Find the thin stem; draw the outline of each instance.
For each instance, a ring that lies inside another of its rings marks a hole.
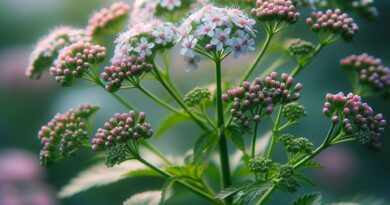
[[[268,189],[266,193],[257,201],[256,205],[262,205],[268,200],[270,196],[275,190],[277,186],[275,184],[269,189]]]
[[[279,108],[279,109],[276,121],[274,125],[273,132],[273,134],[271,140],[270,146],[268,150],[267,159],[268,159],[272,158],[273,150],[276,142],[276,138],[279,134],[279,127],[281,120],[282,112],[282,108],[283,110],[284,105],[281,105]]]
[[[172,162],[171,162],[161,153],[152,146],[147,142],[145,141],[141,141],[141,144],[147,149],[153,153],[157,156],[168,165],[172,165]]]
[[[194,193],[203,198],[204,198],[213,203],[220,204],[218,200],[217,202],[214,197],[211,195],[202,191],[183,181],[179,179],[177,179],[176,182],[185,187]],[[155,166],[146,160],[141,157],[138,157],[137,160],[143,164],[156,172],[161,175],[168,178],[175,177],[173,176],[161,169]]]
[[[134,111],[138,110],[135,106],[128,102],[128,101],[118,94],[113,92],[109,92],[111,96],[112,96],[128,109],[130,110],[134,110]],[[97,77],[95,80],[95,82],[99,85],[104,89],[105,89],[104,83],[102,82],[100,78]]]
[[[231,178],[229,160],[227,143],[225,134],[224,133],[224,117],[222,97],[222,83],[221,64],[221,60],[216,58],[215,62],[216,66],[216,85],[217,89],[216,90],[217,112],[217,122],[219,139],[220,157],[222,172],[222,186],[224,189],[230,186],[231,184]]]
[[[143,86],[140,85],[136,87],[143,93],[151,99],[155,101],[155,102],[159,104],[163,107],[175,113],[184,117],[189,117],[185,114],[184,114],[178,110],[179,109],[173,107],[160,99],[150,92],[143,87]]]
[[[201,129],[206,130],[207,130],[207,126],[197,117],[191,112],[180,98],[180,97],[176,95],[176,94],[165,81],[162,77],[160,72],[158,68],[156,68],[154,73],[157,80],[161,83],[164,88],[173,98],[188,114],[192,119]]]
[[[274,34],[270,32],[267,32],[267,34],[265,42],[263,46],[257,56],[255,60],[251,66],[244,75],[240,82],[240,84],[245,81],[249,79],[250,76],[256,68],[269,46]]]
[[[260,123],[256,123],[254,129],[254,131],[252,137],[251,154],[253,159],[256,155],[256,140],[257,136],[258,124]]]
[[[293,70],[290,75],[291,76],[295,78],[295,77],[299,75],[299,74],[303,69],[304,68],[311,63],[314,58],[315,58],[325,45],[320,43],[316,48],[313,54],[306,62],[307,63],[297,65]]]

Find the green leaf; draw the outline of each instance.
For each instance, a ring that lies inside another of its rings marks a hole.
[[[239,149],[244,153],[246,153],[246,148],[244,139],[243,134],[240,128],[236,126],[232,125],[227,128],[225,133],[228,139],[230,139],[237,147]]]
[[[323,168],[325,167],[321,164],[313,161],[309,161],[307,162],[300,167],[300,169],[307,168]]]
[[[322,199],[321,193],[310,193],[312,194],[307,194],[297,199],[292,205],[321,205],[321,197]]]
[[[144,192],[137,194],[136,194],[131,197],[124,202],[123,205],[159,205],[161,198],[161,191],[146,191],[148,192]]]
[[[173,193],[173,190],[174,184],[176,181],[176,179],[174,178],[170,178],[163,186],[161,195],[161,199],[159,204],[161,205],[165,203],[168,199],[172,197]]]
[[[159,127],[157,128],[155,133],[154,136],[158,138],[162,136],[164,134],[170,129],[180,123],[182,123],[189,120],[189,118],[183,117],[183,116],[176,113],[172,113],[174,114],[169,115],[164,119],[160,122]]]
[[[246,187],[242,190],[237,193],[234,198],[234,204],[247,205],[249,205],[256,204],[257,200],[265,194],[273,185],[273,184],[269,182],[264,182],[266,183],[258,184],[252,184]]]
[[[316,184],[313,180],[308,177],[304,175],[299,173],[295,173],[294,176],[300,179],[308,184],[313,185],[311,186],[316,186]]]
[[[167,172],[173,175],[178,178],[185,177],[183,178],[188,178],[199,179],[202,177],[204,170],[203,166],[202,166],[198,164],[188,164],[190,165],[182,166],[172,166],[165,169]]]
[[[215,132],[211,131],[207,131],[200,136],[198,138],[196,142],[195,142],[193,154],[193,159],[195,163],[206,162],[204,161],[208,162],[212,154],[214,149],[217,144],[217,136]]]
[[[387,201],[383,198],[372,195],[362,194],[359,194],[351,196],[344,198],[343,200],[339,200],[342,201],[337,203],[333,203],[330,205],[389,205],[390,203],[389,201]]]
[[[145,176],[157,176],[157,174],[151,170],[146,168],[144,165],[139,162],[134,160],[130,160],[118,165],[108,169],[104,163],[98,163],[92,166],[81,172],[75,177],[71,179],[69,183],[60,189],[58,196],[61,198],[66,198],[78,193],[85,191],[92,188],[107,185],[128,178],[132,177]],[[157,165],[161,165],[161,161],[157,158],[148,157],[150,161]]]
[[[232,186],[231,186],[223,190],[219,193],[216,196],[216,198],[220,199],[224,199],[235,194],[244,189],[249,185],[234,185]]]

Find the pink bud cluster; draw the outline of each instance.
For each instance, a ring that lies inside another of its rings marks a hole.
[[[386,125],[386,120],[384,119],[382,114],[375,115],[372,108],[367,104],[362,102],[361,97],[357,95],[350,93],[346,96],[341,92],[337,94],[327,94],[326,96],[327,102],[324,104],[323,113],[330,118],[334,124],[341,122],[343,131],[348,135],[356,138],[364,144],[366,144],[370,147],[375,148],[379,148],[380,144],[380,137],[384,130],[384,126]]]
[[[292,24],[296,22],[299,18],[300,17],[300,13],[296,12],[295,6],[294,6],[292,1],[290,0],[257,0],[256,4],[256,8],[252,9],[252,15],[256,16],[260,21],[269,21],[286,22],[290,24]]]
[[[106,48],[99,45],[92,45],[89,43],[76,43],[64,48],[59,54],[55,62],[55,66],[50,69],[51,75],[55,76],[56,81],[60,82],[63,85],[70,85],[75,78],[82,77],[85,71],[89,69],[91,65],[102,62],[104,60],[106,53]]]
[[[96,36],[97,34],[103,30],[108,27],[114,27],[114,28],[119,24],[123,23],[123,22],[127,17],[129,15],[130,7],[129,5],[123,2],[116,2],[109,7],[111,8],[104,8],[101,10],[93,14],[93,15],[89,20],[86,30],[88,35],[92,36]]]
[[[371,56],[365,53],[359,55],[352,55],[345,58],[341,60],[341,66],[346,70],[353,73],[353,74],[357,73],[359,77],[360,82],[367,85],[371,87],[374,91],[385,92],[385,96],[386,94],[390,94],[390,69],[382,64],[381,59]]]
[[[139,57],[133,55],[121,61],[115,60],[113,61],[111,66],[106,66],[101,76],[103,80],[107,82],[106,89],[108,91],[113,92],[117,91],[121,87],[124,80],[130,81],[133,85],[137,85],[142,78],[149,72],[153,69],[153,64],[145,62],[145,58]]]
[[[95,136],[92,141],[92,148],[94,151],[102,149],[108,148],[119,143],[125,143],[130,140],[134,140],[145,139],[151,138],[153,134],[153,130],[149,123],[145,122],[145,112],[140,112],[137,119],[135,111],[130,111],[129,113],[125,113],[121,114],[117,112],[114,117],[104,124],[104,129],[99,128]]]
[[[43,146],[40,155],[40,159],[43,166],[49,166],[62,159],[70,155],[75,153],[82,145],[84,143],[88,141],[88,138],[86,128],[86,121],[94,112],[98,110],[98,106],[88,104],[84,104],[77,109],[69,109],[66,113],[62,114],[58,113],[54,117],[47,125],[41,127],[40,131],[38,133],[38,138]]]
[[[342,13],[340,9],[332,10],[330,9],[325,12],[320,11],[311,13],[311,17],[306,19],[306,23],[311,27],[312,31],[319,34],[325,34],[340,35],[341,38],[347,42],[352,41],[359,29],[357,25],[352,18],[351,19],[347,13]],[[321,43],[332,43],[334,40],[327,42],[326,38],[329,38],[329,36],[325,36],[324,39],[320,39]]]
[[[303,86],[299,83],[294,85],[294,79],[287,74],[284,73],[279,77],[275,71],[263,80],[257,78],[252,85],[248,82],[243,82],[242,86],[228,91],[228,93],[223,95],[222,97],[224,101],[233,103],[233,107],[230,111],[234,122],[240,125],[241,127],[246,128],[250,127],[253,122],[259,122],[264,115],[268,115],[272,113],[275,105],[282,104],[286,104],[298,100],[300,96],[299,92]]]
[[[87,35],[85,30],[72,28],[73,27],[59,27],[51,31],[49,35],[44,37],[38,42],[33,51],[31,55],[28,67],[26,71],[26,74],[28,77],[38,79],[44,71],[48,70],[57,56],[59,51],[66,46],[74,43],[81,42],[87,42],[91,40],[89,36]]]

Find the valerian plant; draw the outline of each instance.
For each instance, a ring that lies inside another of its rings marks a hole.
[[[374,19],[378,14],[372,1],[356,0],[254,0],[216,1],[214,5],[206,0],[136,0],[132,5],[122,2],[118,2],[93,14],[85,28],[61,27],[53,29],[49,35],[41,39],[32,54],[26,75],[36,80],[45,72],[49,72],[61,86],[72,86],[77,81],[82,80],[100,87],[125,106],[129,111],[122,114],[116,113],[93,134],[91,116],[100,108],[95,105],[86,104],[62,114],[56,114],[52,120],[39,131],[38,136],[43,146],[40,155],[42,166],[49,167],[71,155],[76,155],[79,149],[88,148],[105,156],[100,158],[108,168],[97,165],[82,173],[60,192],[60,196],[66,197],[91,187],[110,183],[130,176],[160,176],[166,179],[166,184],[160,189],[131,196],[124,204],[164,204],[172,195],[174,186],[178,185],[206,200],[211,204],[266,204],[275,191],[295,193],[301,184],[310,181],[301,171],[322,166],[312,159],[329,147],[348,142],[358,142],[376,151],[381,148],[381,138],[386,122],[382,114],[378,114],[366,103],[364,98],[376,95],[388,97],[390,92],[390,69],[382,64],[381,60],[366,54],[348,56],[341,60],[341,65],[351,79],[353,92],[346,95],[342,92],[325,95],[322,113],[329,119],[329,130],[324,136],[322,145],[314,145],[308,138],[287,132],[286,128],[298,123],[307,114],[303,105],[299,104],[300,92],[304,87],[296,78],[322,50],[337,41],[352,42],[359,29],[353,18]],[[319,41],[315,43],[300,39],[290,40],[285,51],[297,65],[288,73],[277,73],[278,66],[269,69],[257,68],[271,44],[279,43],[272,40],[287,28],[294,25],[297,21],[306,21],[308,32],[312,32]],[[154,135],[158,135],[183,121],[192,121],[200,128],[199,137],[189,152],[178,163],[157,150],[154,145],[148,142]],[[170,55],[183,56],[189,72],[196,72],[202,59],[213,63],[214,80],[212,85],[200,85],[184,95],[172,81]],[[136,89],[171,113],[159,126],[149,124],[145,114],[116,92],[125,89]],[[242,75],[224,79],[223,74],[225,60],[231,57],[238,59],[249,54],[255,54],[255,59]],[[173,102],[157,97],[142,84],[145,78],[152,79],[165,90]],[[304,195],[292,204],[320,204],[320,194]],[[259,135],[259,125],[266,121],[271,121],[270,137]],[[286,155],[285,161],[276,160],[274,154],[276,145],[283,148]],[[118,33],[113,53],[105,47],[111,47],[106,39]],[[216,167],[220,172],[220,179],[208,176],[208,170]],[[228,147],[236,149],[241,162],[235,163]],[[309,16],[302,16],[299,10],[313,10]],[[261,39],[256,35],[265,31],[266,39]],[[254,70],[263,71],[259,77],[253,76]],[[95,174],[98,180],[82,179]],[[259,148],[259,141],[268,145]],[[220,187],[210,186],[221,182]],[[147,160],[152,155],[158,159]],[[178,46],[177,52],[171,48]],[[261,45],[256,41],[264,41]]]

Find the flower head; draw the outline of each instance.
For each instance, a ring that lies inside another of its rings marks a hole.
[[[106,159],[124,159],[128,156],[129,157],[138,155],[138,141],[146,139],[151,138],[153,134],[153,130],[150,125],[150,124],[145,121],[145,113],[140,112],[137,117],[135,111],[131,111],[128,113],[116,113],[114,117],[104,124],[104,128],[99,128],[95,136],[92,141],[92,148],[94,151],[101,150],[106,150]],[[113,165],[119,163],[123,161],[107,161],[107,164]],[[126,156],[118,156],[124,154]]]
[[[284,106],[282,110],[282,117],[286,118],[289,122],[294,122],[301,118],[305,116],[306,114],[304,106],[300,105],[299,103],[293,102]]]
[[[287,51],[290,56],[293,57],[298,64],[301,65],[305,64],[310,58],[312,58],[315,51],[315,47],[312,43],[299,39],[294,39],[289,42],[288,45]]]
[[[290,24],[294,24],[300,18],[300,13],[296,12],[294,4],[291,0],[257,0],[256,4],[256,8],[252,8],[252,15],[256,17],[263,22],[268,32],[275,33],[281,30],[286,26]]]
[[[61,50],[55,62],[54,66],[50,68],[50,72],[61,85],[70,85],[74,80],[76,78],[82,77],[85,72],[88,72],[92,65],[102,62],[104,60],[106,53],[106,48],[99,45],[93,45],[89,43],[85,43],[79,42],[66,47]]]
[[[294,85],[294,79],[283,72],[279,79],[278,73],[274,72],[264,79],[265,80],[256,79],[254,83],[244,82],[242,86],[228,91],[229,92],[221,97],[227,102],[233,103],[233,107],[230,111],[234,122],[238,124],[243,128],[249,128],[253,122],[259,122],[261,118],[272,113],[275,105],[280,104],[286,104],[298,100],[300,96],[299,92],[303,86],[299,84]]]
[[[248,164],[250,169],[253,173],[264,174],[268,173],[268,172],[271,168],[273,164],[272,160],[261,157],[257,157],[249,160],[249,164]]]
[[[88,35],[93,36],[97,36],[101,33],[103,32],[110,31],[116,32],[120,30],[123,26],[124,20],[128,17],[130,9],[129,5],[123,2],[117,2],[113,4],[108,8],[104,8],[99,11],[94,13],[92,17],[89,20],[86,30]]]
[[[53,62],[57,57],[60,50],[66,46],[74,43],[81,42],[87,42],[91,40],[87,34],[85,30],[72,28],[73,27],[60,27],[51,31],[49,35],[41,39],[37,44],[30,57],[30,61],[28,67],[26,71],[26,75],[31,78],[40,78],[41,74],[45,71],[49,69]]]
[[[379,12],[378,11],[374,4],[374,0],[335,0],[335,3],[344,11],[345,11],[356,14],[356,15],[366,19],[368,20],[372,20],[378,17]],[[315,3],[318,7],[324,8],[328,8],[332,7],[332,5],[329,1],[323,0],[316,0]]]
[[[382,114],[374,114],[373,109],[367,104],[362,102],[360,96],[351,93],[346,96],[341,92],[337,94],[327,94],[326,97],[327,101],[324,106],[323,113],[330,118],[331,118],[333,123],[342,123],[342,130],[345,134],[345,137],[352,137],[357,139],[363,144],[367,145],[371,148],[377,149],[380,148],[380,137],[384,130],[384,126],[386,125],[386,121]]]
[[[256,22],[252,19],[248,18],[242,10],[231,8],[219,8],[212,5],[208,5],[193,13],[183,21],[179,29],[181,36],[182,44],[181,54],[185,56],[193,58],[198,55],[197,52],[206,53],[213,53],[232,52],[235,58],[245,54],[249,51],[254,51],[254,43],[255,32],[252,27]]]
[[[130,23],[133,24],[138,24],[153,19],[153,17],[168,19],[171,21],[179,20],[182,15],[191,9],[198,8],[207,4],[209,0],[136,0],[134,4],[134,8],[131,14],[131,18]]]
[[[345,58],[341,60],[341,65],[347,72],[351,77],[353,81],[359,80],[360,84],[369,88],[376,92],[382,92],[386,98],[390,95],[390,69],[382,64],[381,59],[376,58],[365,53],[364,53],[360,55],[352,55]]]
[[[341,37],[344,41],[351,42],[359,29],[357,25],[352,18],[351,19],[347,13],[342,13],[340,9],[332,10],[330,9],[325,12],[320,11],[311,13],[311,17],[306,19],[306,23],[311,27],[312,31],[318,35],[320,43],[324,44],[328,44],[332,43]]]
[[[84,144],[88,142],[87,127],[87,121],[90,116],[100,108],[97,106],[88,104],[84,104],[77,109],[69,109],[66,113],[62,114],[58,113],[54,117],[49,123],[41,128],[38,134],[38,138],[43,146],[43,148],[40,153],[40,158],[42,166],[49,166],[55,163],[68,156],[72,155]]]
[[[207,88],[201,88],[197,87],[193,89],[185,95],[184,100],[185,104],[189,107],[193,107],[201,105],[204,101],[212,99],[211,98],[211,93],[209,89]]]

